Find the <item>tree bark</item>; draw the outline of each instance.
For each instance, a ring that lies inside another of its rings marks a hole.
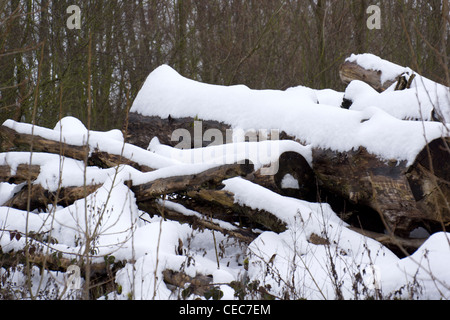
[[[450,192],[448,168],[448,160],[450,153],[442,147],[448,145],[449,139],[439,139],[429,144],[419,156],[413,165],[408,167],[405,162],[398,163],[394,161],[389,162],[384,161],[369,153],[363,147],[356,151],[342,152],[337,152],[330,150],[317,149],[313,150],[313,167],[318,179],[324,188],[349,200],[354,203],[370,207],[379,213],[387,229],[397,235],[407,237],[412,230],[422,223],[442,226],[448,224],[450,220],[448,201]],[[431,172],[428,160],[428,153],[437,168]],[[428,176],[421,170],[425,165]],[[436,210],[438,205],[441,213],[437,216]],[[428,206],[432,201],[436,202],[434,206]]]
[[[29,210],[32,211],[38,209],[46,210],[49,204],[57,204],[65,206],[70,206],[76,201],[82,199],[98,190],[102,185],[90,185],[78,187],[64,187],[55,192],[51,192],[47,190],[39,184],[34,185],[34,184],[29,185],[27,184],[11,199],[4,204],[5,206],[17,209],[27,211],[28,207],[28,199],[30,199],[30,205]]]
[[[211,188],[219,186],[223,180],[239,176],[243,176],[247,175],[253,171],[253,165],[248,163],[244,164],[225,165],[207,170],[198,174],[194,174],[164,178],[155,180],[141,185],[135,185],[130,181],[126,183],[135,194],[138,202],[152,200],[161,196],[183,191],[183,192],[207,187]]]

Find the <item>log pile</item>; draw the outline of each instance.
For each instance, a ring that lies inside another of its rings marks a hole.
[[[247,225],[240,230],[231,231],[222,228],[217,224],[211,223],[208,219],[217,218],[232,222],[245,220],[253,222],[255,227],[280,232],[287,230],[285,225],[270,213],[251,209],[235,203],[233,194],[221,190],[223,181],[235,177],[242,177],[273,190],[282,191],[281,180],[283,174],[290,173],[301,181],[309,182],[301,192],[305,192],[313,183],[314,179],[313,172],[304,158],[299,154],[288,152],[281,155],[280,160],[280,170],[276,176],[261,176],[261,170],[254,170],[253,164],[248,161],[227,165],[219,165],[200,173],[169,177],[153,180],[147,183],[135,184],[131,180],[124,183],[134,192],[139,207],[153,215],[163,215],[167,218],[192,224],[198,227],[221,231],[228,235],[233,235],[240,240],[250,243],[256,236]],[[3,205],[22,210],[44,210],[51,204],[68,206],[94,192],[102,186],[97,184],[82,186],[63,186],[55,192],[47,190],[40,184],[33,184],[40,172],[40,167],[36,165],[19,164],[13,174],[10,166],[5,164],[0,167],[0,182],[17,183],[22,183],[22,187]],[[104,168],[113,167],[119,165],[127,165],[141,169],[143,173],[155,170],[119,155],[112,154],[96,149],[92,152],[87,148],[72,145],[38,136],[32,137],[1,125],[0,130],[0,151],[6,153],[19,151],[28,154],[31,147],[34,152],[45,152],[72,158],[78,160],[85,160],[88,166],[98,166]],[[176,197],[175,201],[185,204],[190,203],[195,210],[206,213],[203,220],[196,217],[186,216],[173,210],[163,208],[155,201],[169,195]],[[228,212],[226,217],[220,216],[224,212]],[[215,211],[210,208],[221,209]]]
[[[389,62],[385,62],[385,66],[381,65],[375,70],[371,68],[368,68],[358,63],[358,59],[347,59],[340,67],[339,74],[343,83],[348,84],[352,81],[357,80],[362,81],[370,85],[374,89],[380,93],[385,91],[395,84],[395,90],[403,90],[411,88],[412,84],[416,77],[416,74],[411,70],[406,68],[402,68]],[[384,77],[384,73],[389,73],[389,77]],[[396,69],[395,72],[387,69]]]
[[[313,163],[311,171],[305,160],[299,161],[299,155],[295,156],[298,160],[282,161],[284,167],[296,165],[295,172],[301,172],[301,176],[306,182],[301,189],[288,195],[311,201],[318,201],[325,200],[316,197],[318,193],[332,194],[336,202],[346,202],[346,207],[357,206],[360,220],[364,220],[364,211],[373,210],[379,213],[385,228],[397,235],[407,238],[410,232],[420,226],[424,226],[431,232],[441,229],[450,222],[450,212],[448,204],[450,197],[448,160],[450,156],[448,149],[450,142],[449,138],[431,141],[418,156],[416,162],[408,167],[407,162],[387,161],[371,154],[364,148],[347,152],[338,152],[333,150],[317,148],[313,149]],[[204,190],[189,193],[193,197],[211,201],[226,207],[230,207],[231,200],[219,193],[213,194]],[[274,191],[286,195],[287,190],[281,190],[279,180],[287,171],[282,170],[282,174],[273,177],[269,176],[262,177],[252,180]],[[149,117],[135,114],[134,121],[153,121]],[[158,123],[169,120],[157,118]],[[285,139],[295,139],[284,134]],[[227,126],[223,125],[221,130],[226,130]]]
[[[421,226],[431,233],[442,230],[450,223],[450,210],[449,159],[450,155],[449,148],[450,138],[441,138],[429,142],[418,155],[414,163],[381,158],[367,151],[364,147],[346,152],[320,148],[313,148],[313,157],[311,168],[299,159],[284,162],[283,167],[297,165],[296,173],[307,167],[313,171],[302,172],[301,177],[308,177],[302,187],[289,195],[310,201],[324,201],[330,203],[346,222],[350,223],[356,228],[363,228],[376,233],[387,233],[408,241],[410,232]],[[131,125],[128,134],[128,140],[145,148],[152,137],[156,136],[163,144],[176,146],[180,141],[170,135],[177,129],[187,129],[194,137],[194,125],[197,117],[183,118],[148,116],[132,112],[129,117]],[[368,69],[354,61],[348,59],[340,66],[340,76],[345,85],[355,80],[363,81],[380,93],[395,85],[395,90],[410,89],[417,76],[411,69],[398,67],[398,74],[389,70],[376,70]],[[194,198],[199,198],[228,208],[233,196],[214,191],[198,190],[189,194]],[[219,130],[224,137],[232,125],[210,119],[202,122],[201,136],[210,129]],[[255,181],[275,192],[285,195],[287,191],[277,187],[277,176],[264,178],[272,181]],[[280,138],[302,142],[302,137],[294,137],[282,132]],[[203,141],[203,144],[191,145],[191,147],[205,147],[209,142]],[[390,78],[386,79],[384,72],[391,74]],[[383,67],[394,66],[388,62]]]
[[[421,226],[431,233],[445,229],[450,223],[450,138],[442,138],[428,143],[412,165],[381,159],[362,148],[346,152],[313,147],[311,164],[299,153],[289,152],[281,154],[279,160],[280,168],[275,175],[264,175],[250,162],[219,165],[198,173],[173,176],[137,183],[131,179],[124,182],[135,195],[139,209],[149,214],[189,224],[194,228],[215,230],[248,245],[257,237],[260,231],[268,230],[278,233],[286,231],[286,223],[278,218],[274,213],[245,206],[236,201],[236,195],[224,189],[223,181],[235,177],[241,177],[281,195],[313,202],[328,202],[344,221],[350,224],[350,229],[374,239],[402,254],[414,252],[426,239],[409,239],[410,232]],[[120,165],[130,166],[143,174],[157,170],[138,160],[95,147],[72,145],[36,135],[25,134],[3,125],[0,129],[0,153],[20,152],[24,153],[37,152],[49,153],[85,162],[86,166],[113,168]],[[42,169],[36,164],[21,163],[14,169],[7,163],[0,163],[0,182],[19,184],[14,195],[3,206],[24,210],[46,209],[50,204],[68,206],[96,191],[102,186],[98,184],[63,186],[57,192],[46,190],[44,186],[34,183]],[[157,137],[162,144],[174,147],[180,141],[173,141],[172,133],[177,129],[185,129],[193,133],[195,118],[165,119],[130,113],[126,142],[145,151],[152,138]],[[381,84],[380,73],[365,69],[360,66],[346,62],[341,69],[342,80],[347,83],[356,79],[367,82],[380,92],[397,82],[406,89],[402,76]],[[196,279],[167,270],[164,274],[167,283],[181,287],[187,282],[200,283],[196,290],[209,287],[210,279]],[[203,132],[210,129],[217,129],[225,135],[230,126],[218,121],[203,121]],[[283,187],[282,179],[290,174],[300,183],[296,189]],[[199,214],[189,216],[182,210],[164,205],[165,198]],[[282,132],[281,139],[299,141]],[[234,226],[229,229],[219,222]],[[201,142],[203,147],[211,142]]]

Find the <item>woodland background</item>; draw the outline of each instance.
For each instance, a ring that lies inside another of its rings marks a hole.
[[[149,73],[162,64],[168,64],[184,76],[203,82],[222,85],[244,84],[253,89],[281,89],[301,85],[317,89],[331,88],[337,90],[345,90],[338,73],[339,65],[352,53],[370,52],[392,62],[409,67],[432,80],[449,85],[448,62],[450,52],[448,0],[383,1],[376,3],[365,0],[191,0],[0,0],[0,124],[7,118],[52,128],[62,116],[75,116],[96,131],[122,127],[128,109]],[[377,4],[381,9],[382,24],[380,30],[369,30],[366,23],[369,15],[366,11],[371,4]],[[70,16],[66,11],[71,4],[81,7],[81,29],[70,30],[65,24]]]

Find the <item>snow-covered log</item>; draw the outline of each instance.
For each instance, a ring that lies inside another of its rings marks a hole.
[[[424,86],[431,90],[435,87],[443,85],[432,81],[418,74],[409,67],[404,67],[381,58],[372,54],[364,53],[366,54],[353,54],[347,58],[340,68],[339,72],[342,81],[347,84],[355,80],[363,81],[379,92],[383,92],[389,88],[400,90]]]
[[[345,92],[342,105],[343,108],[360,111],[371,106],[379,108],[397,118],[403,120],[412,120],[435,121],[450,123],[450,88],[426,78],[407,67],[403,67],[370,54],[351,55],[340,68],[340,74],[342,81],[348,85]]]
[[[358,63],[356,56],[352,56],[352,57],[346,60],[341,66],[339,72],[341,80],[346,84],[349,84],[351,81],[358,80],[362,81],[368,84],[378,92],[382,92],[386,90],[390,87],[398,82],[400,77],[405,71],[397,68],[392,72],[386,73],[392,70],[389,66],[386,69],[372,66],[366,67],[362,64]]]
[[[448,181],[448,168],[439,168],[435,171],[431,170],[427,155],[428,151],[432,154],[431,159],[435,159],[436,163],[442,163],[439,158],[447,163],[450,156],[447,151],[440,148],[450,141],[446,140],[437,140],[427,146],[414,163],[410,166],[405,162],[387,162],[379,159],[362,148],[355,151],[343,153],[317,149],[313,151],[314,168],[319,180],[325,188],[343,196],[355,203],[369,206],[378,212],[384,220],[387,227],[393,232],[406,237],[418,225],[423,224],[436,226],[450,222],[450,213],[448,203],[450,188],[444,181]],[[421,172],[416,169],[421,168],[426,174]]]
[[[75,255],[71,258],[64,257],[61,253],[57,252],[39,250],[39,242],[32,243],[30,246],[27,254],[23,251],[7,253],[0,251],[0,259],[3,268],[16,268],[18,264],[24,264],[28,263],[39,268],[59,272],[68,272],[72,268],[78,264],[80,267],[80,276],[86,277],[86,269],[81,257]],[[125,261],[116,261],[110,264],[107,260],[102,262],[92,262],[89,266],[90,277],[92,277],[94,283],[113,274],[124,265]],[[17,232],[11,232],[10,237],[15,238],[25,237],[25,235]]]
[[[184,192],[204,188],[213,188],[218,186],[223,180],[234,177],[247,175],[253,171],[253,164],[248,163],[242,164],[226,165],[212,168],[197,174],[190,174],[170,177],[153,180],[147,183],[141,184],[133,184],[133,182],[125,182],[130,185],[130,189],[135,193],[138,202],[142,202],[155,199],[167,195],[178,192]]]
[[[334,106],[320,104],[317,91],[301,87],[284,91],[270,90],[252,90],[244,86],[233,86],[229,87],[209,85],[184,78],[168,66],[162,66],[153,72],[148,78],[131,109],[132,126],[141,127],[146,133],[140,136],[157,136],[169,142],[169,132],[152,131],[167,125],[173,131],[177,130],[176,124],[181,124],[181,130],[192,127],[187,137],[192,138],[186,148],[193,145],[199,148],[211,140],[205,139],[205,130],[193,128],[198,121],[208,129],[212,124],[218,129],[216,133],[220,138],[225,131],[234,143],[239,133],[260,132],[261,127],[270,132],[278,130],[277,140],[289,139],[307,146],[312,150],[312,168],[319,181],[320,186],[354,203],[372,208],[380,214],[388,229],[404,237],[418,224],[448,222],[446,207],[441,208],[438,222],[434,209],[424,211],[419,201],[425,201],[429,192],[419,190],[409,184],[420,185],[423,190],[432,181],[416,175],[414,170],[417,157],[427,149],[439,154],[436,142],[449,136],[445,123],[410,121],[403,120],[403,115],[395,114],[395,100],[390,105],[392,109],[383,109],[366,104],[357,109],[347,110]],[[398,66],[374,56],[363,55],[350,57],[347,62],[356,63],[367,70],[375,69],[381,86],[393,81],[400,75],[416,75],[408,85],[411,89],[403,93],[415,99],[414,90],[430,90],[438,85],[414,73],[409,69]],[[433,193],[439,200],[441,206],[446,204],[445,198],[448,193],[449,185],[439,184],[442,191]],[[437,108],[433,107],[427,111],[423,110],[422,119],[431,119]],[[420,111],[407,109],[405,118],[420,116]],[[450,153],[443,151],[439,162],[449,162]],[[445,99],[445,91],[435,90],[440,100]],[[230,143],[230,139],[214,140],[214,144]],[[438,182],[447,178],[433,171]],[[180,143],[180,139],[175,139],[175,143]],[[148,140],[150,151],[152,146]],[[144,125],[153,123],[158,125]]]
[[[0,151],[5,152],[23,152],[30,151],[32,147],[33,152],[39,152],[56,154],[78,160],[87,160],[88,164],[105,168],[112,167],[122,164],[126,164],[142,171],[152,171],[153,169],[126,158],[119,154],[112,154],[96,148],[92,153],[90,149],[83,146],[72,145],[59,140],[53,140],[41,136],[24,133],[19,132],[4,125],[0,127],[0,136],[1,144]]]
[[[126,140],[129,143],[144,149],[148,148],[150,141],[156,137],[158,138],[161,144],[174,147],[184,142],[183,147],[188,148],[199,148],[208,146],[213,141],[207,141],[202,139],[198,141],[194,139],[196,132],[199,130],[201,136],[209,130],[215,130],[221,133],[222,137],[227,140],[227,130],[232,129],[223,123],[215,121],[201,121],[200,125],[196,126],[195,122],[199,120],[194,117],[176,118],[168,117],[166,120],[159,117],[147,117],[137,113],[131,112],[128,117],[127,135]],[[192,138],[190,141],[182,141],[187,137],[176,134],[182,130]],[[228,136],[229,141],[232,137]]]
[[[63,187],[54,192],[47,190],[39,184],[25,184],[12,198],[3,205],[9,207],[21,210],[28,210],[32,211],[38,209],[46,210],[49,205],[62,205],[66,207],[72,204],[76,201],[84,198],[98,190],[102,185],[90,185],[74,187]]]
[[[188,196],[193,198],[202,200],[205,202],[218,204],[223,207],[234,211],[247,218],[252,222],[274,232],[279,233],[286,231],[287,227],[285,222],[280,219],[271,212],[259,209],[255,209],[244,204],[239,204],[236,200],[236,195],[229,191],[223,190],[197,190],[195,191],[191,191],[187,193]]]
[[[53,130],[24,123],[20,123],[10,120],[6,121],[0,128],[0,152],[38,152],[55,154],[77,160],[86,161],[90,165],[94,165],[103,168],[113,167],[122,164],[128,165],[141,171],[146,172],[176,164],[177,162],[158,156],[131,144],[124,143],[122,134],[119,130],[115,130],[108,132],[101,132],[89,131],[76,119],[68,117],[63,119]]]

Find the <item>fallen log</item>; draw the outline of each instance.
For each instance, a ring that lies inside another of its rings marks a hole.
[[[443,139],[438,139],[431,142],[427,145],[417,157],[415,162],[407,169],[406,174],[413,195],[416,201],[418,207],[422,212],[426,212],[429,219],[430,224],[429,228],[432,232],[445,229],[450,223],[450,163],[449,159],[450,155],[450,137]]]
[[[356,80],[363,81],[381,94],[384,92],[386,94],[378,96],[368,92],[365,97],[360,96],[363,88],[347,87],[341,107],[345,109],[348,109],[356,104],[353,110],[360,110],[371,105],[378,107],[398,118],[406,120],[427,121],[433,121],[447,123],[450,121],[449,88],[446,86],[426,78],[418,74],[409,68],[405,68],[370,54],[364,54],[360,55],[353,55],[346,60],[340,67],[340,76],[342,81],[347,85]],[[392,101],[392,105],[386,105],[386,101]],[[402,93],[394,92],[406,90]],[[353,95],[359,95],[356,99]],[[388,88],[392,89],[386,92]]]
[[[200,146],[206,147],[211,143],[205,134],[208,130],[217,130],[218,136],[222,137],[223,141],[213,141],[215,145],[228,143],[232,141],[232,131],[228,125],[215,121],[198,121],[194,118],[172,118],[164,119],[157,117],[151,117],[145,116],[135,113],[130,113],[129,121],[132,125],[130,126],[127,138],[129,142],[137,145],[143,148],[147,148],[151,140],[155,137],[159,138],[159,143],[168,146],[180,148],[178,139],[173,140],[173,133],[180,129],[189,132],[190,139],[184,147],[188,149],[193,149]],[[281,154],[276,164],[273,163],[249,174],[246,179],[280,194],[313,201],[315,200],[316,192],[316,185],[315,176],[309,164],[301,154],[294,152],[286,152]],[[283,180],[288,174],[294,178],[300,184],[295,188],[288,188],[283,186]],[[243,137],[247,141],[263,141],[269,137],[261,137],[259,132],[252,132]],[[279,139],[284,140],[296,140],[281,131]],[[202,141],[194,141],[195,133],[202,138]],[[266,174],[270,167],[275,169],[272,174]]]
[[[0,126],[0,152],[30,152],[32,146],[33,152],[39,152],[57,154],[78,160],[86,160],[89,151],[84,146],[76,146],[67,144],[61,141],[50,140],[37,135],[25,134],[19,132],[3,125],[4,126]]]
[[[130,112],[126,140],[129,143],[147,150],[152,139],[156,137],[161,144],[182,149],[188,149],[203,148],[212,145],[219,145],[233,142],[233,130],[231,126],[222,122],[210,120],[204,120],[194,117],[174,118],[170,116],[167,118],[163,118],[156,116],[145,116],[134,112]],[[243,141],[262,141],[272,139],[271,132],[264,131],[253,131],[245,133],[243,137]],[[286,133],[277,131],[280,140],[295,140],[286,135]]]
[[[313,167],[318,179],[323,187],[349,200],[353,203],[370,207],[379,213],[388,230],[399,236],[407,237],[412,230],[418,226],[443,225],[450,223],[450,213],[448,205],[450,190],[448,172],[448,159],[450,155],[447,150],[443,150],[442,146],[448,143],[448,139],[439,139],[429,144],[421,153],[414,164],[408,167],[406,162],[384,161],[370,154],[363,148],[348,152],[337,152],[330,150],[317,149],[313,150]],[[429,206],[437,197],[441,214],[436,215],[436,206]],[[436,171],[430,171],[430,166],[427,162],[429,154],[436,167]],[[422,174],[419,169],[426,166],[428,175]],[[435,184],[438,180],[441,184]]]
[[[4,206],[26,211],[29,209],[30,211],[37,210],[46,210],[48,206],[58,204],[66,207],[71,205],[76,201],[82,199],[98,190],[102,185],[89,185],[78,187],[63,187],[55,192],[51,192],[47,190],[39,184],[25,184],[21,190],[17,193],[8,201],[4,205]]]
[[[46,253],[39,249],[40,244],[36,243],[29,246],[28,253],[23,250],[15,252],[2,252],[0,249],[0,264],[4,269],[14,268],[20,264],[24,265],[28,263],[41,269],[60,272],[67,272],[70,267],[79,265],[80,269],[80,276],[84,278],[86,277],[86,272],[85,263],[82,256],[75,256],[72,258],[64,257],[63,253],[59,252],[50,252]],[[125,265],[125,261],[119,261],[114,263],[114,268],[110,268],[113,266],[108,261],[91,263],[89,267],[89,277],[105,277],[114,272]]]
[[[259,175],[257,171],[250,174],[245,178],[279,194],[314,202],[322,201],[318,195],[322,190],[334,195],[338,198],[356,205],[362,208],[366,207],[376,211],[382,219],[385,226],[399,236],[406,236],[418,225],[426,224],[427,230],[431,231],[436,230],[436,223],[440,226],[449,222],[448,206],[445,198],[449,198],[449,186],[442,181],[449,181],[449,177],[444,175],[450,170],[447,166],[450,151],[436,151],[445,147],[435,142],[431,142],[427,148],[433,150],[433,156],[436,160],[434,167],[443,167],[443,169],[434,175],[440,183],[439,187],[434,193],[428,190],[434,178],[423,176],[414,165],[407,167],[405,162],[390,161],[369,153],[364,147],[356,151],[338,152],[331,150],[324,150],[318,147],[313,148],[313,159],[312,170],[305,164],[305,160],[300,155],[284,154],[280,157],[279,171],[273,175]],[[175,129],[175,119],[161,119],[157,117],[148,117],[135,114],[133,125],[142,121],[146,123],[156,122],[161,126],[167,125],[171,130]],[[288,174],[300,183],[299,189],[284,189],[282,185],[283,178]],[[158,132],[153,132],[152,126],[141,126],[144,131],[139,131],[139,136],[160,136]],[[228,126],[215,121],[214,126],[219,126],[221,132],[228,130]],[[295,137],[282,133],[279,139],[286,139],[297,141]],[[194,123],[195,118],[184,118],[182,122]],[[197,206],[194,210],[201,212],[201,206]],[[435,203],[444,208],[438,210]],[[438,211],[444,212],[437,218]],[[168,123],[173,122],[173,127]],[[207,191],[202,191],[204,196]],[[439,163],[445,163],[444,167]],[[441,217],[445,217],[443,223]],[[169,144],[169,140],[164,141]]]
[[[135,194],[138,202],[143,202],[148,200],[152,200],[159,197],[182,191],[184,192],[201,188],[213,188],[220,185],[223,180],[240,176],[245,176],[252,172],[254,167],[251,163],[226,165],[213,168],[202,172],[198,174],[193,174],[163,178],[139,185],[133,185],[132,181],[125,182]]]
[[[92,151],[86,146],[79,146],[68,144],[64,142],[45,138],[38,135],[34,135],[22,133],[5,126],[0,126],[0,152],[28,152],[32,149],[33,152],[38,152],[55,154],[81,161],[87,161],[88,165],[95,166],[102,168],[108,168],[123,164],[131,166],[138,170],[145,172],[153,171],[154,169],[127,158],[120,154],[113,154],[96,149]]]
[[[371,54],[361,54],[359,55],[353,55],[346,59],[344,63],[340,67],[339,72],[341,80],[344,84],[348,84],[352,81],[357,80],[363,81],[380,93],[384,92],[391,87],[395,90],[403,90],[411,88],[425,86],[431,94],[439,87],[447,88],[443,85],[426,78],[418,74],[410,68],[400,66],[389,61],[380,58]]]
[[[352,81],[357,80],[363,81],[380,93],[383,92],[395,84],[395,90],[403,90],[411,88],[417,75],[414,71],[409,68],[402,67],[389,61],[384,60],[376,56],[369,54],[362,54],[360,55],[353,55],[347,59],[340,67],[339,72],[340,77],[343,83],[348,84]]]
[[[183,224],[185,223],[189,224],[192,228],[200,230],[210,230],[217,231],[223,234],[234,238],[244,243],[249,244],[257,238],[258,234],[250,230],[242,228],[229,224],[224,226],[225,223],[219,221],[212,215],[210,216],[201,214],[196,212],[191,214],[187,214],[176,209],[172,206],[168,206],[163,203],[153,201],[139,202],[138,205],[139,209],[146,212],[152,216],[157,215],[166,219],[179,222]]]

